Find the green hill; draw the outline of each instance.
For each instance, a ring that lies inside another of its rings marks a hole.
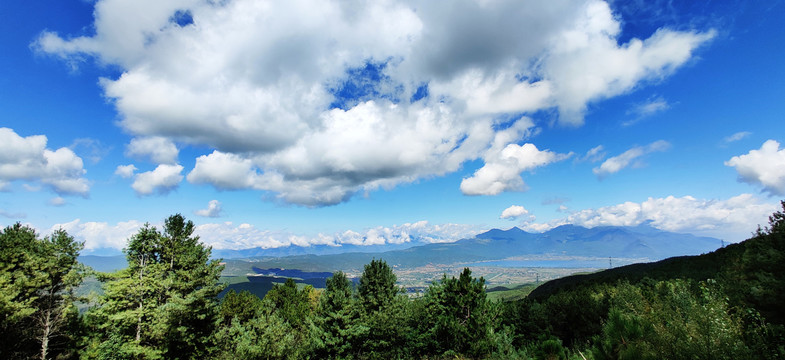
[[[785,201],[783,211],[771,215],[769,226],[756,232],[752,238],[703,255],[674,257],[656,262],[629,265],[594,273],[569,276],[547,282],[536,288],[524,299],[505,303],[505,324],[514,328],[519,346],[523,346],[534,338],[554,338],[578,349],[592,342],[594,358],[624,358],[624,352],[631,358],[646,358],[645,354],[661,353],[661,358],[690,358],[696,354],[710,354],[710,358],[780,358],[785,355],[785,243]]]

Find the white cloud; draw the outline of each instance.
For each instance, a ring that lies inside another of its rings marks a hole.
[[[600,166],[593,169],[592,172],[600,178],[603,178],[611,174],[613,174],[629,166],[641,166],[641,163],[637,161],[640,157],[653,152],[659,152],[664,151],[670,148],[670,144],[662,139],[645,146],[634,147],[617,156],[609,158],[603,162]]]
[[[251,188],[255,188],[259,182],[258,175],[251,160],[243,158],[239,155],[215,151],[208,155],[203,155],[196,159],[196,164],[194,168],[187,176],[188,181],[195,184],[211,184],[219,189],[226,190],[233,190]]]
[[[744,194],[724,200],[703,200],[688,196],[681,197],[651,198],[641,203],[630,202],[594,209],[586,209],[574,212],[564,218],[556,219],[546,223],[534,223],[525,225],[525,229],[531,231],[545,231],[560,225],[571,224],[592,228],[598,226],[635,226],[649,221],[651,226],[666,231],[691,233],[703,236],[712,236],[735,242],[748,238],[758,224],[765,225],[770,214],[777,210],[777,205],[765,202],[751,194]]]
[[[774,140],[768,140],[763,144],[759,150],[752,150],[747,154],[736,156],[725,162],[724,164],[735,168],[739,176],[739,180],[750,184],[762,186],[763,191],[767,192],[772,195],[785,195],[785,149],[779,149],[780,143]]]
[[[583,123],[583,116],[587,103],[619,95],[630,91],[642,81],[660,79],[666,77],[690,59],[694,50],[714,37],[716,32],[680,32],[662,28],[656,31],[650,38],[643,40],[635,38],[622,45],[616,43],[621,31],[620,22],[613,15],[607,3],[599,1],[587,1],[582,8],[583,16],[573,23],[573,27],[553,38],[552,47],[543,65],[546,78],[551,79],[554,85],[554,99],[560,111],[560,122],[578,125]]]
[[[134,138],[128,145],[126,151],[126,156],[148,159],[153,162],[159,164],[167,164],[171,165],[176,164],[179,151],[173,142],[166,138],[162,137],[143,137],[141,138]]]
[[[646,100],[645,102],[637,104],[631,109],[627,111],[627,115],[634,115],[633,119],[624,122],[622,125],[627,126],[633,125],[642,119],[667,110],[671,107],[664,98],[660,96],[653,96]]]
[[[603,145],[599,145],[589,150],[581,159],[580,157],[580,161],[588,161],[594,163],[603,160],[607,154],[604,150],[605,150]]]
[[[751,132],[747,131],[741,131],[743,132],[738,132],[731,135],[723,139],[725,143],[729,143],[738,141],[743,139],[746,138],[752,134]]]
[[[16,180],[37,182],[49,186],[55,193],[63,195],[72,194],[87,196],[90,188],[89,182],[83,177],[86,172],[83,167],[83,161],[70,149],[65,147],[54,150],[46,149],[47,137],[43,135],[21,137],[10,128],[0,128],[0,185]],[[37,186],[26,183],[24,185],[36,187]]]
[[[503,210],[503,211],[500,217],[502,219],[515,219],[521,216],[528,215],[529,211],[522,206],[517,205],[513,205]]]
[[[157,166],[154,170],[137,174],[133,183],[132,187],[138,195],[150,195],[154,193],[165,195],[178,187],[183,178],[181,174],[184,166],[178,165],[170,165],[162,164]]]
[[[133,164],[128,164],[130,165],[118,165],[114,173],[114,174],[119,176],[123,178],[131,178],[134,174],[135,171],[138,170]]]
[[[215,218],[220,216],[222,210],[221,203],[217,200],[211,200],[208,204],[208,208],[204,209],[197,210],[193,213],[199,216]]]
[[[293,245],[300,246],[323,245],[338,246],[342,244],[363,245],[373,245],[396,244],[408,242],[429,243],[452,242],[462,239],[472,237],[480,232],[474,225],[450,224],[433,225],[425,221],[387,227],[380,226],[367,229],[361,232],[349,230],[332,234],[324,234],[320,233],[314,236],[297,235],[293,233],[262,230],[250,224],[245,223],[236,225],[231,222],[198,225],[195,231],[203,242],[217,249],[243,249],[259,247],[264,248],[275,248]]]
[[[71,222],[56,224],[49,229],[46,233],[50,233],[61,228],[66,231],[77,240],[85,243],[85,250],[89,251],[102,248],[108,248],[121,249],[125,247],[128,239],[142,227],[143,223],[135,220],[120,222],[114,225],[110,225],[105,222],[83,222],[79,219],[76,219]]]
[[[339,246],[346,244],[367,246],[372,245],[397,244],[411,242],[420,244],[453,242],[472,237],[485,230],[474,225],[449,223],[443,224],[431,224],[425,220],[416,222],[390,226],[378,226],[365,229],[359,232],[348,230],[329,234],[303,235],[284,231],[264,230],[247,223],[236,224],[232,222],[210,223],[196,225],[194,234],[199,236],[201,242],[216,249],[223,249],[276,248],[294,245],[304,247],[319,245]],[[79,218],[69,222],[55,224],[50,228],[38,232],[49,233],[61,228],[66,231],[78,241],[83,241],[87,252],[97,249],[106,248],[121,249],[127,246],[127,240],[143,226],[144,222],[132,220],[111,224],[104,222],[83,222]],[[0,216],[19,218],[24,214],[11,214],[0,210]],[[160,229],[162,224],[152,224]]]
[[[397,1],[350,3],[335,1],[300,1],[262,2],[254,0],[211,2],[192,0],[127,2],[118,0],[101,0],[95,3],[95,35],[75,37],[44,31],[34,45],[40,51],[58,56],[74,65],[90,56],[102,63],[118,65],[123,74],[116,78],[102,78],[100,84],[120,114],[120,127],[139,139],[164,138],[169,146],[153,147],[129,144],[129,154],[157,159],[159,163],[175,164],[177,156],[173,143],[206,147],[215,150],[189,173],[189,181],[229,189],[254,189],[273,192],[283,201],[312,206],[335,204],[348,199],[354,194],[453,172],[488,149],[520,144],[524,137],[511,138],[499,147],[494,143],[502,129],[493,121],[500,115],[558,108],[560,124],[581,125],[587,104],[633,90],[643,82],[662,79],[692,58],[696,49],[713,37],[714,32],[659,30],[648,39],[632,39],[620,45],[620,22],[606,2],[595,0],[460,2],[445,3]],[[239,180],[203,172],[209,160],[213,166],[226,166],[245,171]],[[502,176],[500,191],[523,188],[523,181],[516,174]],[[183,26],[171,22],[173,13],[188,10],[195,23]],[[343,99],[340,89],[351,82],[360,93]],[[422,86],[427,85],[427,96],[410,101]],[[483,157],[492,168],[496,159]],[[487,189],[474,189],[478,193],[494,193]]]
[[[495,195],[507,191],[525,191],[527,188],[520,174],[524,171],[530,170],[569,158],[573,154],[558,154],[547,150],[539,151],[535,145],[528,143],[523,145],[509,144],[497,154],[485,158],[485,165],[476,171],[471,177],[463,179],[460,186],[461,191],[467,195]]]

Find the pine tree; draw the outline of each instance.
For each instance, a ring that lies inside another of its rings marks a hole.
[[[301,290],[298,290],[297,285],[293,279],[288,278],[283,285],[277,284],[266,294],[264,300],[281,318],[287,322],[294,328],[300,330],[304,330],[308,319],[311,315],[312,310],[309,300],[309,295],[313,288],[310,284]]]
[[[18,223],[4,229],[0,234],[0,358],[33,358],[48,359],[73,350],[73,339],[70,335],[77,313],[74,304],[75,299],[74,290],[81,284],[84,274],[84,268],[76,261],[83,244],[77,242],[63,230],[58,230],[41,240],[33,229]]]
[[[431,352],[441,355],[449,350],[461,354],[475,356],[481,356],[489,354],[492,349],[492,335],[498,325],[498,310],[486,299],[485,281],[482,277],[478,279],[473,278],[469,269],[465,268],[458,278],[444,276],[440,283],[431,285],[425,297],[427,320],[424,324],[428,327],[424,332],[426,338],[424,342]]]
[[[358,333],[359,328],[352,325],[357,321],[357,313],[354,309],[355,302],[352,296],[352,290],[351,283],[343,272],[339,271],[326,280],[326,290],[321,294],[318,314],[316,320],[315,337],[318,341],[317,358],[345,358],[350,354],[362,332]]]
[[[240,323],[245,323],[256,317],[258,317],[263,307],[263,302],[257,296],[246,290],[237,293],[234,289],[230,289],[223,297],[220,304],[219,316],[220,320],[223,325],[229,325],[235,317]]]
[[[200,244],[198,236],[193,236],[194,224],[177,214],[166,219],[163,234],[147,223],[131,237],[125,250],[128,268],[104,277],[106,284],[100,307],[89,314],[89,322],[93,324],[97,338],[86,351],[88,357],[110,358],[114,356],[122,358],[203,358],[207,354],[218,313],[217,295],[224,287],[218,281],[222,269],[217,260],[209,260],[211,249]]]
[[[40,359],[46,359],[50,357],[52,349],[63,348],[63,345],[69,342],[68,326],[76,316],[78,312],[74,304],[75,298],[74,291],[82,283],[85,271],[83,267],[77,260],[79,253],[83,247],[82,243],[77,242],[62,229],[57,231],[43,240],[42,265],[43,270],[47,275],[42,287],[38,289],[37,310],[35,318],[39,324],[38,338],[40,345]]]
[[[358,292],[359,303],[365,312],[370,313],[376,312],[393,303],[394,298],[402,291],[395,285],[397,279],[396,275],[385,261],[375,259],[365,266],[357,288]]]
[[[361,276],[357,290],[358,297],[356,309],[359,319],[353,326],[351,332],[357,336],[358,342],[356,350],[364,352],[360,357],[374,358],[402,358],[411,357],[410,337],[412,330],[407,321],[406,314],[408,302],[401,289],[395,285],[397,278],[387,263],[382,260],[374,260],[369,264],[365,265],[364,271]]]

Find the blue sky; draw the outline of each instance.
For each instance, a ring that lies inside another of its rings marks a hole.
[[[202,240],[217,248],[275,247],[288,245],[454,241],[488,229],[518,226],[529,231],[543,231],[565,223],[587,226],[651,224],[657,228],[740,241],[768,218],[785,196],[785,49],[785,5],[782,1],[697,3],[689,1],[564,1],[524,3],[518,1],[372,2],[291,1],[287,2],[178,0],[174,1],[68,0],[53,2],[11,0],[0,3],[0,153],[0,223],[28,223],[44,234],[61,226],[86,243],[87,252],[122,248],[125,239],[146,221],[158,225],[169,214],[182,213],[195,222]]]

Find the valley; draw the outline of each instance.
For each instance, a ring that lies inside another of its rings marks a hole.
[[[278,256],[253,256],[222,260],[225,267],[222,274],[231,289],[246,290],[261,296],[276,283],[282,283],[290,276],[300,283],[314,285],[317,289],[334,271],[342,271],[351,279],[357,279],[364,270],[364,265],[375,259],[381,259],[390,264],[398,279],[397,285],[406,289],[411,294],[424,291],[431,284],[445,276],[455,276],[465,268],[470,268],[475,276],[484,278],[489,288],[539,283],[575,274],[588,273],[638,263],[644,263],[663,259],[670,256],[697,255],[715,250],[721,243],[718,239],[661,231],[645,225],[633,227],[602,227],[588,228],[566,225],[541,233],[529,233],[515,227],[507,230],[494,229],[471,238],[449,243],[437,243],[406,247],[380,252],[375,248],[370,252],[363,252],[357,247],[348,247],[355,252],[337,253],[317,247],[318,254],[305,254],[303,249],[277,249],[267,252],[263,249],[236,250],[234,254],[277,254],[296,253],[300,255]],[[271,277],[260,277],[257,269],[279,269],[279,273]],[[309,275],[314,272],[322,275]]]
[[[251,249],[215,252],[222,255],[221,262],[224,266],[220,280],[228,285],[221,296],[231,290],[239,291],[246,290],[262,298],[275,284],[281,284],[291,277],[299,284],[323,288],[326,280],[333,272],[340,271],[356,281],[364,270],[364,265],[375,259],[381,259],[390,264],[398,279],[397,284],[411,294],[416,294],[444,276],[456,276],[465,268],[470,268],[475,276],[484,278],[488,287],[513,287],[529,284],[533,285],[575,274],[589,273],[631,264],[652,262],[672,256],[697,255],[715,250],[721,243],[718,239],[661,231],[645,225],[633,227],[602,227],[588,228],[564,225],[543,233],[529,233],[515,227],[507,230],[494,229],[470,238],[448,243],[402,245],[383,251],[371,245],[366,252],[361,246],[346,246],[342,254],[333,248],[320,247],[302,248],[294,246],[274,249]],[[88,255],[81,258],[84,263],[101,272],[117,270],[125,266],[125,256],[101,257]]]

